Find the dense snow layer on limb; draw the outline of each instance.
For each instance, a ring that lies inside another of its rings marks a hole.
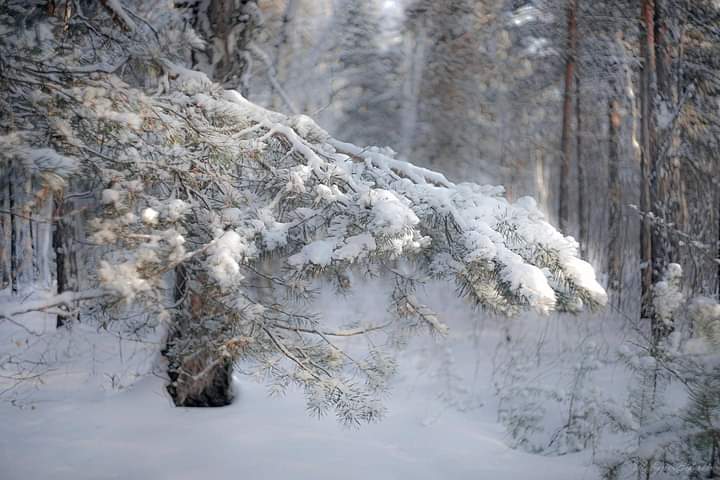
[[[591,266],[578,258],[577,244],[572,238],[563,236],[545,221],[531,198],[525,197],[512,204],[500,196],[502,189],[468,184],[455,185],[447,181],[443,175],[390,157],[377,147],[362,148],[333,139],[306,116],[285,118],[251,104],[234,92],[227,92],[225,97],[242,109],[235,112],[239,120],[250,119],[269,130],[261,138],[266,139],[273,134],[279,134],[289,141],[291,150],[302,154],[301,164],[287,170],[295,189],[306,190],[305,181],[310,181],[308,167],[327,178],[313,184],[319,198],[318,203],[334,204],[340,196],[346,203],[343,213],[356,216],[350,201],[359,202],[361,206],[371,210],[367,224],[375,238],[405,232],[406,239],[396,239],[397,254],[404,253],[403,247],[421,247],[416,244],[397,243],[409,238],[430,240],[425,236],[437,229],[429,223],[440,215],[451,221],[460,238],[456,239],[446,236],[447,247],[462,248],[466,256],[458,261],[466,263],[482,260],[495,264],[502,272],[501,279],[523,295],[528,305],[546,311],[556,305],[555,291],[565,294],[569,292],[552,274],[560,271],[564,281],[571,282],[576,294],[583,295],[591,303],[605,303],[605,292],[595,279]],[[323,263],[339,259],[329,252],[328,239],[322,239],[323,244],[309,245],[311,251],[326,250],[319,257]],[[433,254],[432,241],[424,244]],[[314,263],[309,256],[304,256],[305,263]],[[213,102],[214,108],[229,108]],[[293,256],[296,266],[302,258]]]

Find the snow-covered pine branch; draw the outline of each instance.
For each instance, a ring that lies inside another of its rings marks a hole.
[[[366,358],[353,358],[328,339],[323,319],[305,311],[302,303],[291,300],[308,296],[318,278],[339,282],[342,288],[350,288],[347,272],[365,270],[396,278],[394,296],[398,327],[423,326],[442,333],[446,327],[416,296],[412,285],[428,276],[457,283],[459,294],[481,308],[508,314],[524,308],[571,311],[603,304],[607,298],[590,265],[578,258],[578,244],[549,225],[529,197],[508,203],[501,187],[450,183],[440,174],[394,159],[391,149],[358,147],[335,140],[304,114],[289,117],[258,107],[233,90],[225,90],[201,73],[182,66],[182,55],[192,47],[173,12],[148,12],[148,23],[137,21],[129,31],[119,31],[107,11],[99,11],[91,18],[78,13],[69,19],[69,39],[60,40],[60,32],[68,26],[54,17],[36,20],[34,28],[3,37],[0,44],[0,87],[8,94],[3,107],[3,132],[23,140],[13,149],[2,149],[2,165],[48,157],[22,153],[48,151],[75,167],[55,169],[54,175],[73,178],[95,192],[98,207],[89,224],[100,260],[92,267],[101,286],[115,298],[168,322],[170,332],[166,354],[170,361],[171,391],[178,405],[194,395],[194,403],[213,402],[185,385],[207,379],[203,392],[219,380],[207,374],[217,365],[248,359],[259,363],[281,388],[295,382],[307,390],[311,410],[321,413],[332,407],[344,422],[372,421],[383,411],[377,397],[394,365],[381,351],[371,350]],[[97,50],[90,47],[98,31],[111,38],[109,48]],[[269,282],[271,295],[256,286],[258,278]],[[119,16],[117,1],[105,3]],[[91,68],[87,65],[114,65],[118,68]],[[67,48],[68,40],[75,47],[79,55]]]

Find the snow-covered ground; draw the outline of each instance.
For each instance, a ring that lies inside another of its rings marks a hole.
[[[489,319],[474,329],[468,319],[470,311],[458,304],[444,312],[452,330],[445,343],[426,338],[413,341],[400,355],[400,369],[386,403],[389,412],[381,422],[354,428],[343,427],[333,417],[317,419],[307,414],[302,393],[293,389],[282,397],[269,397],[267,387],[237,372],[237,400],[230,407],[210,409],[173,408],[162,378],[151,373],[134,379],[135,373],[158,361],[154,346],[124,341],[80,325],[70,334],[56,333],[53,341],[32,336],[30,342],[52,345],[44,354],[53,369],[43,375],[43,385],[27,393],[27,385],[5,394],[4,399],[16,398],[15,405],[0,401],[0,476],[3,480],[60,479],[165,479],[234,478],[257,479],[488,479],[495,480],[529,478],[560,480],[597,479],[589,452],[558,456],[535,455],[509,448],[509,438],[497,420],[497,402],[490,387],[495,346],[505,335],[500,321]],[[5,354],[12,348],[21,349],[26,333],[3,324],[0,336]],[[332,302],[332,313],[344,317],[360,312],[358,299]],[[448,361],[447,346],[452,347],[455,390],[448,393],[448,378],[438,373],[441,362]],[[42,318],[34,317],[23,322],[41,331]]]
[[[264,389],[256,385],[244,386],[237,402],[229,407],[217,409],[176,409],[170,405],[160,380],[146,379],[128,391],[107,397],[80,401],[62,400],[38,403],[34,409],[19,410],[7,405],[2,406],[3,433],[0,443],[0,468],[3,479],[185,479],[241,477],[251,479],[295,478],[300,479],[515,479],[519,478],[576,479],[595,478],[593,469],[584,465],[581,457],[543,457],[509,449],[503,441],[503,433],[488,411],[464,413],[444,409],[439,403],[420,398],[410,382],[398,388],[389,404],[390,412],[383,422],[356,430],[344,429],[332,419],[313,420],[305,414],[303,399],[295,393],[282,399],[268,399]]]

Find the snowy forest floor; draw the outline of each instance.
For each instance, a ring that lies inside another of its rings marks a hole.
[[[5,393],[0,404],[0,476],[3,480],[58,479],[196,479],[201,478],[294,479],[512,479],[525,478],[581,480],[599,478],[589,450],[565,455],[539,455],[508,447],[512,440],[498,420],[498,399],[493,388],[493,372],[501,356],[498,349],[510,335],[514,347],[532,355],[552,355],[547,349],[566,350],[588,332],[581,319],[569,317],[526,318],[511,321],[499,319],[471,320],[484,317],[449,299],[453,289],[431,289],[451,332],[445,339],[417,338],[398,354],[400,369],[386,401],[387,415],[381,422],[350,429],[338,423],[332,415],[318,419],[307,414],[302,392],[292,388],[282,397],[268,396],[268,387],[237,371],[237,397],[233,405],[224,408],[190,409],[173,407],[162,378],[147,371],[160,371],[157,344],[130,342],[82,324],[74,326],[72,333],[53,331],[54,316],[24,318],[22,323],[34,330],[48,332],[38,337],[8,324],[0,325],[1,355],[16,349],[24,352],[20,358],[42,359],[42,383],[30,389],[27,383]],[[369,295],[383,295],[376,287],[340,301],[329,291],[319,300],[326,314],[345,319],[360,317]],[[560,390],[568,383],[565,361],[557,354],[543,369],[542,384],[555,383]],[[561,404],[541,412],[548,429],[560,422]],[[613,366],[602,375],[609,385],[622,373]],[[594,322],[595,337],[603,325]]]

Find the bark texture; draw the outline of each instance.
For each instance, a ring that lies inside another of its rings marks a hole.
[[[168,375],[170,380],[167,389],[176,406],[191,407],[215,407],[229,405],[233,401],[232,378],[233,363],[231,357],[222,355],[220,348],[216,348],[210,343],[203,344],[203,338],[207,338],[206,321],[212,318],[212,312],[204,299],[190,291],[191,280],[189,270],[180,265],[175,271],[175,299],[178,309],[175,321],[170,330],[164,354],[168,361]]]
[[[622,191],[620,179],[620,131],[622,120],[619,100],[616,91],[614,80],[611,85],[611,97],[608,102],[608,180],[609,208],[608,225],[609,231],[608,260],[608,286],[619,296],[622,289],[622,240],[621,236],[622,212]]]
[[[581,256],[586,257],[588,253],[589,235],[589,221],[588,206],[586,197],[587,193],[585,159],[583,155],[583,134],[580,78],[579,73],[576,76],[576,94],[575,103],[576,109],[575,113],[576,117],[576,151],[577,171],[578,193],[578,238],[580,245]]]
[[[655,4],[654,0],[642,0],[641,19],[643,34],[641,44],[641,54],[643,61],[640,80],[641,128],[641,179],[640,208],[642,212],[642,223],[640,235],[640,256],[641,262],[642,318],[653,318],[652,296],[653,274],[654,265],[653,258],[653,223],[650,215],[652,211],[652,202],[651,195],[656,155],[655,103],[656,89],[655,31],[654,26]]]
[[[570,210],[569,206],[570,178],[572,155],[571,133],[572,119],[573,84],[575,76],[577,45],[577,0],[568,0],[566,12],[567,18],[567,37],[566,60],[564,76],[564,87],[563,110],[561,141],[561,153],[562,157],[560,175],[559,210],[559,223],[561,231],[567,231],[570,225]]]

